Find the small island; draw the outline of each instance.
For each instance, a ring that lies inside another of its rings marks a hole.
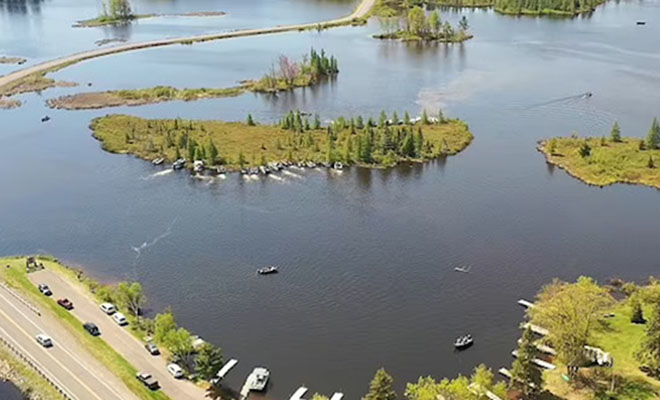
[[[456,154],[468,146],[473,137],[465,123],[456,119],[446,119],[441,113],[436,117],[429,117],[425,111],[420,118],[411,119],[406,111],[401,120],[395,111],[390,118],[383,111],[377,120],[360,116],[353,118],[340,117],[324,127],[318,114],[312,117],[298,112],[289,112],[277,125],[257,124],[250,114],[245,122],[199,121],[175,119],[151,120],[125,115],[110,115],[93,120],[90,127],[93,131],[93,136],[101,142],[104,149],[114,153],[131,154],[146,160],[162,159],[170,163],[180,159],[203,161],[207,168],[222,167],[230,171],[237,171],[249,167],[263,166],[276,162],[310,162],[332,164],[337,162],[368,167],[389,167],[405,161],[420,162]],[[186,165],[190,169],[193,163],[189,161]]]
[[[524,0],[420,0],[416,1],[398,0],[377,0],[372,14],[382,17],[391,17],[399,15],[404,15],[411,9],[417,6],[422,6],[426,9],[434,9],[438,7],[475,8],[481,8],[492,7],[497,13],[512,15],[553,16],[564,16],[568,17],[593,12],[598,5],[602,4],[607,0],[540,0],[536,1]]]
[[[73,110],[92,109],[121,106],[136,106],[177,100],[186,101],[192,101],[211,98],[234,97],[246,92],[265,93],[275,93],[313,85],[337,75],[339,71],[337,60],[334,56],[328,56],[323,49],[319,52],[312,48],[309,53],[299,62],[294,61],[284,55],[280,56],[269,72],[260,79],[243,81],[239,86],[227,88],[209,88],[179,89],[167,86],[158,86],[153,88],[80,93],[47,100],[47,104],[52,108]]]
[[[379,39],[394,39],[404,41],[435,41],[449,43],[459,43],[474,37],[468,33],[469,26],[467,18],[463,15],[458,24],[458,28],[454,28],[448,21],[442,21],[440,15],[437,10],[433,10],[428,17],[423,9],[419,7],[414,7],[408,11],[405,19],[394,17],[388,18],[384,18],[380,20],[384,33],[374,35],[373,37]]]
[[[565,170],[571,175],[590,185],[605,186],[617,183],[637,184],[649,186],[660,189],[660,170],[656,165],[660,160],[660,126],[655,118],[645,139],[629,137],[622,137],[619,125],[615,122],[609,137],[594,137],[580,138],[575,134],[570,137],[559,137],[541,141],[538,148],[545,156],[548,163],[555,165]]]
[[[18,65],[24,64],[27,60],[24,58],[20,57],[16,57],[0,56],[0,64],[20,64]]]

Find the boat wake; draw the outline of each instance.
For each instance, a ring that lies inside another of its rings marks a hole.
[[[142,180],[150,180],[159,177],[168,175],[172,173],[174,171],[171,169],[165,169],[160,171],[159,171],[145,177],[141,177]]]
[[[161,240],[172,234],[172,230],[178,219],[178,217],[174,218],[165,231],[150,241],[143,242],[140,246],[135,247],[131,246],[132,250],[137,254],[134,261],[134,268],[137,268],[138,261],[142,254],[142,252],[154,246]]]
[[[288,181],[282,177],[275,175],[271,174],[267,175],[272,179],[273,179],[279,182],[285,183]]]
[[[529,110],[546,106],[554,105],[559,104],[570,104],[574,103],[590,98],[592,95],[591,91],[579,94],[550,100],[543,102],[538,103],[525,107],[526,110]]]

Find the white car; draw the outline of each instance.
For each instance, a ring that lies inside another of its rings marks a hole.
[[[100,309],[105,313],[108,315],[111,315],[115,313],[116,311],[116,309],[114,305],[110,303],[103,303],[100,305]]]
[[[116,312],[112,317],[117,324],[121,326],[127,325],[129,323],[128,322],[124,315],[120,312]]]
[[[44,334],[39,334],[35,337],[37,341],[37,342],[46,348],[54,346],[52,340],[48,335]]]
[[[178,364],[172,363],[167,366],[168,373],[169,372],[174,378],[179,379],[183,377],[183,370]]]

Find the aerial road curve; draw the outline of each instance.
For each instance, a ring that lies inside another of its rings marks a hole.
[[[363,0],[350,15],[338,19],[313,23],[286,25],[267,28],[251,29],[227,32],[156,40],[144,42],[131,43],[100,49],[89,50],[48,61],[15,71],[0,77],[0,88],[24,78],[29,75],[36,73],[42,73],[63,68],[69,65],[85,60],[134,50],[201,41],[207,41],[243,37],[285,32],[331,26],[346,24],[357,18],[362,18],[368,15],[376,0]]]

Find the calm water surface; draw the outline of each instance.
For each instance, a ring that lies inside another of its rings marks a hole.
[[[658,272],[659,194],[656,189],[619,185],[601,189],[587,186],[546,165],[534,146],[539,139],[572,133],[606,135],[616,119],[626,135],[644,136],[654,115],[660,114],[660,2],[610,2],[587,18],[564,20],[502,17],[488,11],[466,11],[476,38],[462,45],[418,46],[372,40],[369,35],[379,28],[375,20],[369,26],[179,46],[118,55],[75,65],[54,75],[58,79],[93,83],[92,87],[59,89],[23,96],[24,107],[0,113],[0,157],[8,167],[0,171],[0,254],[49,252],[103,280],[138,279],[144,282],[154,311],[171,304],[181,324],[224,348],[225,355],[241,359],[229,382],[237,388],[254,365],[266,365],[274,372],[270,395],[284,399],[302,384],[323,394],[342,389],[351,400],[363,394],[374,371],[383,365],[395,376],[398,390],[420,375],[453,376],[484,362],[494,369],[509,364],[523,312],[514,303],[520,297],[529,298],[551,278],[576,279],[581,273],[603,279],[614,276],[639,280]],[[340,115],[377,115],[381,109],[418,112],[440,108],[469,122],[476,139],[464,153],[443,161],[384,170],[349,169],[340,174],[309,170],[248,182],[233,174],[225,180],[198,181],[183,173],[161,173],[148,162],[103,152],[87,128],[90,118],[106,114],[108,110],[70,112],[47,110],[42,103],[48,97],[80,91],[168,84],[178,86],[230,86],[239,80],[260,77],[281,52],[296,58],[314,45],[338,56],[341,72],[335,81],[275,98],[251,95],[234,98],[110,110],[142,116],[243,120],[249,111],[260,121],[275,121],[291,108],[320,113],[325,120]],[[11,48],[11,54],[47,57],[90,47],[102,30],[76,31],[62,48],[18,41],[19,32],[32,32],[33,11],[16,20],[4,10],[0,31],[18,33],[0,36],[0,49]],[[274,14],[249,26],[268,25],[348,13],[350,5],[287,0],[266,2]],[[227,11],[226,25],[248,12],[234,2],[206,3],[186,3],[185,10],[215,8]],[[476,345],[467,352],[454,353],[452,339],[467,331],[476,337]],[[278,276],[257,277],[254,270],[270,263],[282,268]],[[131,40],[159,34],[139,23]],[[57,12],[56,2],[39,3],[42,14]],[[454,265],[472,264],[471,274],[454,273]],[[42,21],[44,28],[59,35],[59,23]],[[197,32],[189,25],[170,35]],[[46,112],[53,118],[47,125],[38,121]],[[645,27],[634,26],[637,18],[649,21]],[[457,20],[462,13],[446,13],[445,18]]]
[[[0,381],[0,399],[7,400],[22,400],[23,398],[19,389],[10,382],[4,381]]]

